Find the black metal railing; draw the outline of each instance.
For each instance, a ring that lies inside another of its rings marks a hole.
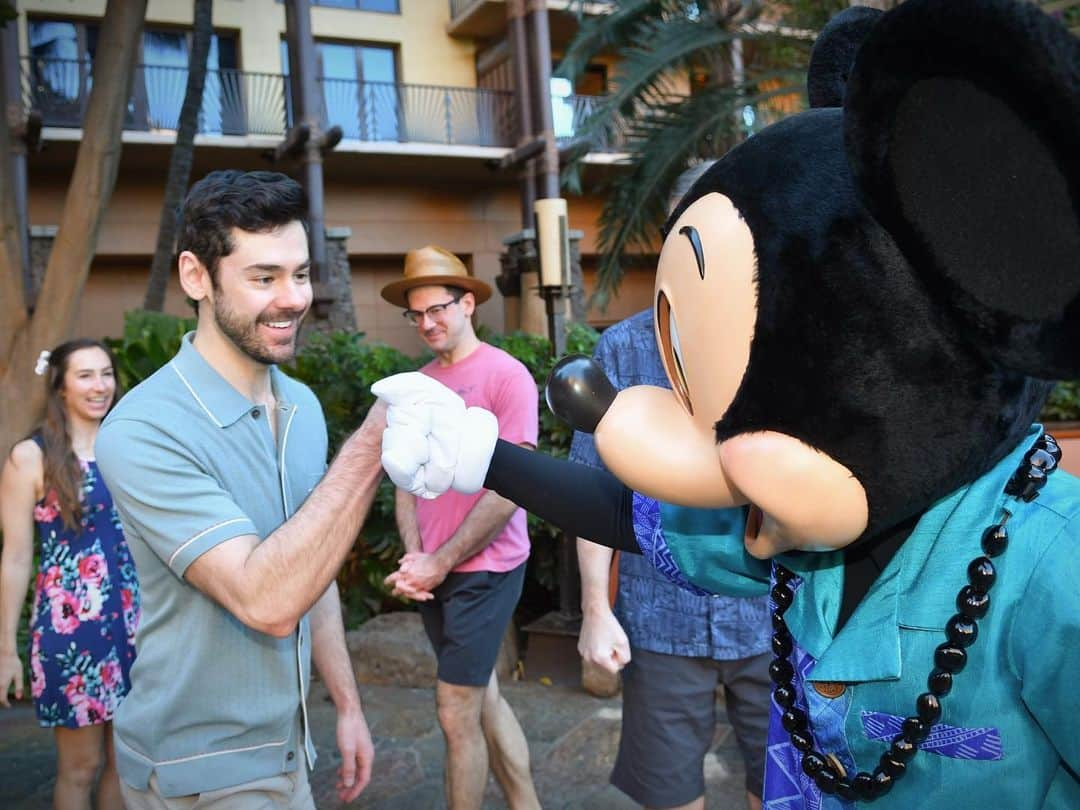
[[[476,0],[450,0],[451,20],[455,20],[464,14],[468,7],[478,1]]]
[[[324,122],[341,126],[346,139],[370,142],[412,142],[457,145],[509,147],[516,143],[516,118],[514,93],[507,91],[320,78],[323,95]],[[221,135],[282,135],[293,119],[285,75],[224,69],[208,71],[199,121],[198,133]],[[41,113],[45,127],[81,128],[93,80],[92,65],[88,60],[23,59],[24,105]],[[183,67],[140,65],[135,70],[125,123],[127,131],[175,131],[186,88],[187,69]],[[600,99],[587,96],[569,96],[553,100],[557,135],[562,142],[571,138]],[[619,144],[604,142],[593,147],[601,151],[613,151]]]

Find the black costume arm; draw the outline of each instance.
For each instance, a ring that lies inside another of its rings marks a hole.
[[[608,471],[530,451],[500,439],[497,443],[484,484],[486,488],[494,491],[571,535],[584,538],[622,551],[641,553],[635,538],[632,513],[633,491],[624,485]]]

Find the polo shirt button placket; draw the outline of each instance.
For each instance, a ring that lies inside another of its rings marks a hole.
[[[260,408],[256,407],[251,410],[250,414],[253,419],[257,419],[261,417],[261,413]]]

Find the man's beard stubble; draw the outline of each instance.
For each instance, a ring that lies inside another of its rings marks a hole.
[[[245,322],[230,309],[226,305],[220,293],[214,300],[214,317],[220,331],[239,349],[250,358],[261,364],[270,365],[291,361],[295,357],[299,322],[303,318],[292,315],[286,317],[266,318],[262,314],[250,322]],[[298,322],[285,355],[275,355],[259,338],[257,332],[260,321],[291,320],[295,318]]]

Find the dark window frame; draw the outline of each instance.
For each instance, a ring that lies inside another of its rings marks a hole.
[[[80,121],[85,117],[91,86],[92,66],[96,53],[98,33],[102,21],[101,17],[44,13],[40,14],[34,13],[26,18],[28,43],[30,38],[30,27],[37,23],[65,23],[75,27],[79,76],[78,88],[74,97],[68,100]],[[144,70],[141,81],[133,80],[124,123],[124,130],[147,130],[150,118],[150,100]],[[231,28],[214,28],[213,33],[219,42],[217,70],[242,70],[240,39],[238,30]],[[188,52],[190,50],[193,31],[191,26],[167,24],[144,26],[138,41],[137,65],[145,66],[145,33],[181,33],[186,35]],[[232,40],[235,66],[221,68],[220,61],[222,51],[220,43],[224,39]],[[90,48],[92,39],[94,47]],[[34,69],[31,65],[31,76]]]
[[[326,2],[320,2],[320,0],[310,0],[311,6],[313,7],[338,9],[348,11],[357,11],[376,14],[401,15],[401,4],[400,0],[393,0],[394,10],[388,10],[368,8],[361,7],[366,0],[351,0],[353,6]],[[285,0],[277,0],[278,3],[284,4]]]

